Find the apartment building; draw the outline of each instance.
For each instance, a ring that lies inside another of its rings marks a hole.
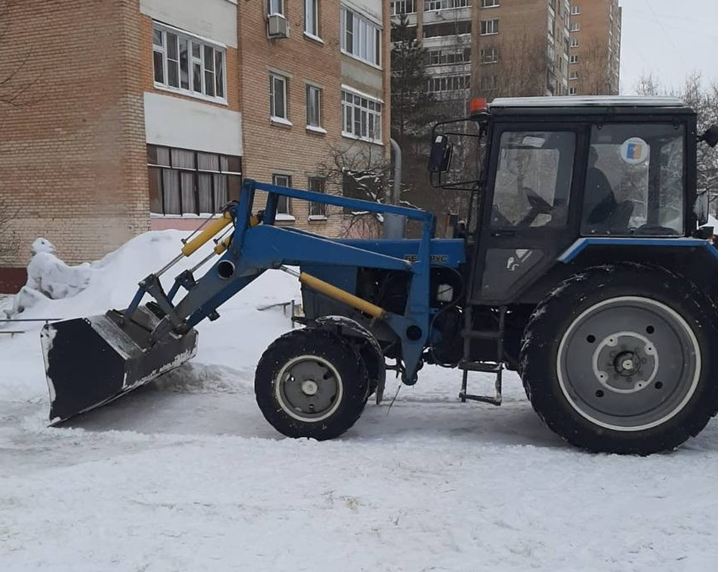
[[[569,94],[576,95],[617,95],[619,91],[621,31],[622,11],[618,0],[571,0]]]
[[[405,15],[410,26],[416,27],[417,36],[428,51],[430,79],[428,89],[440,100],[460,100],[475,96],[483,96],[489,99],[500,96],[565,95],[577,88],[571,81],[572,45],[579,46],[578,41],[574,42],[573,3],[592,4],[591,0],[396,0],[391,3],[392,24],[397,24],[401,15]],[[608,13],[594,10],[586,26],[594,30],[609,23]],[[617,70],[619,45],[614,43],[611,61]],[[616,5],[619,0],[592,0]],[[620,37],[620,8],[618,14],[618,32]],[[579,33],[579,38],[587,35],[588,31]]]
[[[141,232],[159,229],[195,229],[237,195],[243,177],[323,192],[340,192],[320,176],[320,165],[331,163],[331,154],[361,150],[384,157],[388,154],[390,29],[389,2],[372,0],[257,0],[116,0],[45,2],[31,0],[10,5],[0,43],[0,78],[11,78],[16,88],[13,105],[0,105],[0,202],[13,216],[12,228],[18,239],[19,253],[0,262],[0,291],[20,286],[32,241],[41,235],[55,244],[62,258],[72,264],[97,259]],[[280,200],[278,222],[329,235],[338,235],[346,217],[340,211]]]

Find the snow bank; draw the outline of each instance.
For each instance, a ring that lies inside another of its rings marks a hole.
[[[139,281],[151,273],[158,271],[178,254],[182,239],[188,236],[188,232],[168,230],[149,232],[136,237],[102,259],[75,267],[68,267],[54,255],[50,243],[41,244],[29,267],[29,284],[14,299],[8,313],[26,319],[66,319],[101,314],[110,309],[122,309],[127,307],[136,293]],[[300,299],[299,285],[296,279],[277,270],[265,273],[241,292],[220,307],[221,318],[213,322],[205,321],[199,325],[199,348],[194,364],[230,364],[236,371],[235,379],[252,374],[261,354],[271,341],[293,326],[278,306],[262,313],[257,308]],[[43,322],[5,324],[5,329],[24,330],[25,335],[12,337],[0,336],[0,363],[6,370],[0,374],[0,399],[48,399],[43,362],[38,334]],[[195,365],[158,382],[175,391],[224,390],[227,383],[220,372]],[[162,285],[168,289],[181,271],[196,264],[210,252],[211,247],[206,246],[189,258],[182,261],[162,277]],[[211,266],[212,261],[195,273],[198,278]]]
[[[31,246],[32,258],[27,268],[27,281],[19,293],[12,298],[12,306],[0,313],[0,317],[12,318],[17,317],[28,309],[34,307],[46,299],[56,300],[75,296],[87,287],[90,279],[90,269],[88,264],[83,264],[76,266],[70,266],[56,257],[56,249],[54,245],[44,238],[37,238]]]

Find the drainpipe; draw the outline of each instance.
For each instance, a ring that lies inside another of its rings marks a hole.
[[[394,172],[394,179],[390,199],[391,205],[399,205],[401,192],[401,149],[397,142],[392,138],[390,139]],[[383,231],[385,239],[401,239],[405,237],[406,220],[406,216],[388,213],[384,213],[384,226]]]

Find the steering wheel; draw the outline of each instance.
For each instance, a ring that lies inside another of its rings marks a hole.
[[[524,187],[523,190],[530,206],[530,210],[522,220],[518,224],[518,226],[530,226],[539,214],[550,214],[553,210],[554,206],[549,203],[532,189],[528,187]]]

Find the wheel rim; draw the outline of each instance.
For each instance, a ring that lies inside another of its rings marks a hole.
[[[679,413],[689,401],[698,385],[701,371],[701,352],[693,330],[680,314],[664,304],[648,298],[626,296],[606,300],[587,309],[573,321],[560,342],[557,358],[557,377],[562,391],[569,403],[581,416],[604,428],[620,431],[640,431],[661,425]]]
[[[297,420],[307,422],[318,422],[331,416],[338,408],[341,402],[343,394],[343,387],[340,375],[335,367],[327,360],[319,356],[303,355],[290,360],[280,369],[275,381],[275,394],[278,402],[283,410],[291,417]]]

